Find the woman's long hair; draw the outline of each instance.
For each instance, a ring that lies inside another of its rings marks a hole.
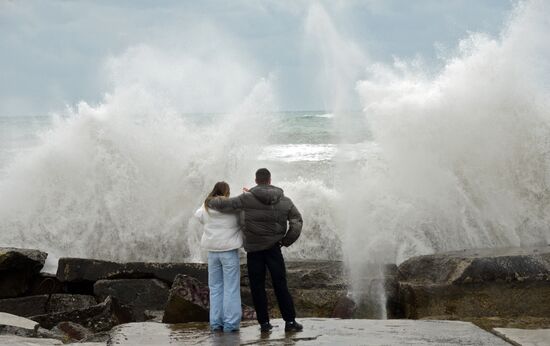
[[[213,190],[211,191],[205,200],[204,205],[204,207],[208,213],[209,210],[208,207],[208,202],[212,199],[216,197],[229,197],[230,193],[230,188],[229,186],[226,182],[222,181],[221,182],[217,182],[214,186]]]

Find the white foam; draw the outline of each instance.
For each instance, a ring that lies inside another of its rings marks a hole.
[[[282,144],[280,145],[270,145],[264,148],[258,159],[263,160],[290,162],[307,161],[331,161],[337,150],[336,145],[332,144]]]

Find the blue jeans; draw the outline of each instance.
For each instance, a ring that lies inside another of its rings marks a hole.
[[[239,330],[240,323],[242,315],[240,289],[240,265],[238,249],[228,251],[220,252],[209,251],[208,255],[208,266],[210,297],[210,326],[213,331],[221,328],[225,331],[230,331]]]

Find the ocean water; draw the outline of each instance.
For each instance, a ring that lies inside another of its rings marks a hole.
[[[284,177],[293,178],[314,174],[326,184],[331,184],[334,179],[332,168],[338,151],[338,146],[346,144],[352,146],[369,139],[369,133],[366,122],[361,111],[345,113],[354,120],[354,135],[344,137],[335,129],[334,114],[321,111],[293,111],[291,112],[275,112],[269,116],[274,119],[270,129],[267,143],[263,145],[259,154],[256,158],[259,165],[263,164],[268,167],[289,167],[281,170]],[[0,176],[4,175],[7,168],[19,157],[39,146],[48,133],[55,130],[56,117],[51,115],[42,116],[6,116],[0,117]],[[178,116],[200,129],[206,128],[219,120],[224,118],[224,114],[182,114]],[[57,122],[67,120],[57,118]]]

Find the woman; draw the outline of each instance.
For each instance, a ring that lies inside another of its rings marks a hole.
[[[224,198],[229,197],[230,191],[229,185],[225,182],[217,182],[201,207],[194,214],[204,226],[204,232],[201,239],[201,247],[208,251],[208,266],[210,297],[210,325],[212,331],[238,331],[242,315],[240,291],[240,266],[238,249],[242,246],[243,241],[237,214],[227,213],[221,213],[215,210],[208,209],[208,202],[213,198],[219,197]]]

